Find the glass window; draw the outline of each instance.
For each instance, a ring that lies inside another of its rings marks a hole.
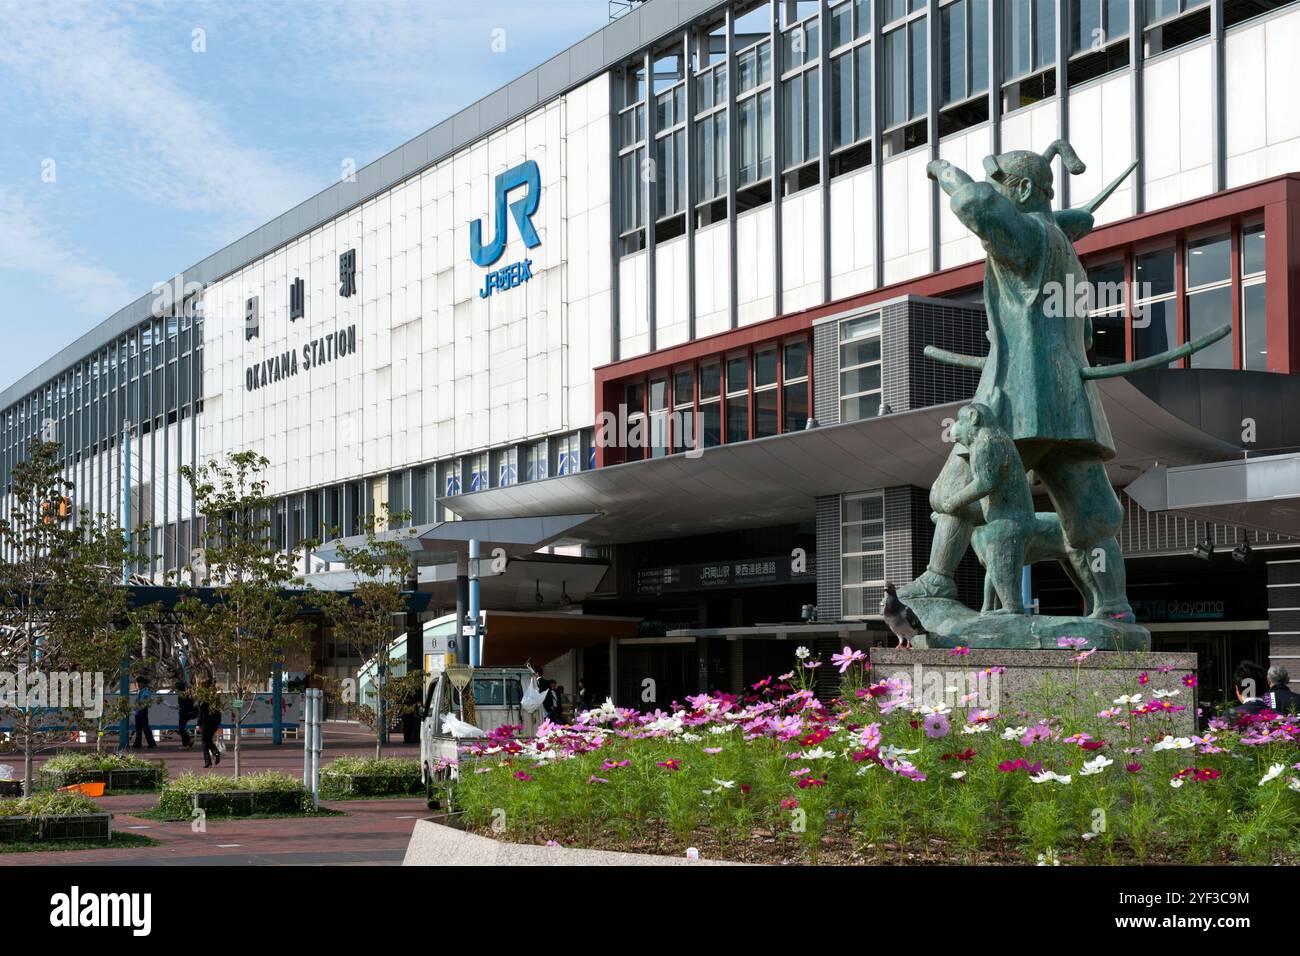
[[[1089,312],[1092,329],[1092,345],[1091,350],[1093,365],[1113,364],[1125,361],[1125,349],[1124,332],[1125,327],[1124,288],[1125,268],[1123,259],[1090,268],[1087,274],[1089,289]]]
[[[847,43],[853,39],[852,21],[852,3],[845,1],[830,10],[830,48],[834,49]]]
[[[943,103],[950,103],[966,98],[966,56],[967,48],[966,25],[966,0],[961,1],[945,7],[941,10],[940,47],[944,54],[941,59],[940,95]]]
[[[705,448],[721,444],[721,367],[719,362],[710,362],[701,365],[699,369],[699,407],[701,439]]]
[[[1189,240],[1187,247],[1187,281],[1188,289],[1230,280],[1231,273],[1231,238],[1227,233]]]
[[[1035,0],[1035,41],[1034,64],[1036,70],[1055,62],[1056,39],[1055,34],[1055,14],[1056,0]]]
[[[1134,322],[1134,358],[1142,358],[1157,354],[1177,345],[1176,312],[1176,301],[1172,298],[1144,303],[1139,302],[1135,305]]]
[[[1008,79],[1028,74],[1032,68],[1030,14],[1031,0],[1005,0],[1003,11],[1004,36],[1003,40],[1004,60],[1004,70]]]
[[[1135,298],[1139,300],[1173,293],[1175,289],[1175,258],[1173,249],[1169,248],[1143,254],[1136,256],[1135,277]]]
[[[1268,370],[1267,350],[1266,287],[1263,281],[1245,285],[1243,292],[1242,321],[1243,349],[1243,364],[1246,369],[1264,371]]]
[[[756,351],[754,358],[754,387],[759,388],[777,384],[778,375],[778,354],[775,346]]]
[[[845,619],[857,618],[876,613],[884,584],[883,492],[875,491],[860,494],[846,495],[841,499],[841,576],[842,598],[841,617]]]
[[[854,114],[853,105],[853,57],[850,52],[836,57],[831,63],[830,122],[831,148],[835,149],[852,142],[854,138],[853,129]]]
[[[856,138],[861,139],[871,136],[872,85],[871,44],[859,45],[853,52],[855,63],[855,104]]]
[[[905,121],[907,117],[907,54],[905,30],[899,29],[885,35],[885,52],[884,77],[885,83],[884,100],[885,116],[883,126],[892,126]]]
[[[873,314],[842,322],[840,328],[840,420],[846,422],[875,417],[879,411],[881,382],[880,351],[880,313]]]
[[[926,22],[924,18],[912,22],[909,27],[911,49],[909,58],[910,70],[910,96],[909,103],[911,118],[926,114],[927,104],[927,53],[928,43]]]
[[[1227,233],[1188,239],[1186,251],[1187,318],[1189,340],[1200,337],[1225,324],[1230,324],[1232,319],[1231,260],[1231,236]],[[1190,367],[1217,368],[1233,368],[1233,343],[1229,336],[1190,356]]]
[[[779,430],[778,353],[776,346],[756,351],[754,358],[754,412],[755,416],[754,429],[754,437],[763,437],[777,434]]]
[[[651,457],[664,457],[668,452],[669,445],[668,422],[668,382],[666,378],[651,379],[649,392],[650,402],[650,449]]]
[[[1263,274],[1265,270],[1265,239],[1264,226],[1262,222],[1244,226],[1242,232],[1242,272],[1243,276],[1258,274]]]
[[[1188,294],[1187,301],[1189,333],[1190,339],[1198,338],[1225,324],[1231,324],[1232,294],[1230,284]],[[1192,355],[1190,361],[1192,367],[1212,368],[1233,368],[1233,347],[1231,336],[1221,339],[1204,349]]]
[[[787,433],[804,429],[810,413],[809,396],[809,349],[807,340],[802,339],[785,343],[783,363],[783,431]]]
[[[700,366],[700,400],[705,400],[718,397],[720,393],[720,365],[716,362],[712,362]]]
[[[727,359],[726,439],[729,444],[750,439],[748,361],[747,356],[736,356]]]
[[[644,432],[646,388],[642,381],[628,383],[625,387],[625,401],[628,426],[628,458],[643,458],[645,443]]]

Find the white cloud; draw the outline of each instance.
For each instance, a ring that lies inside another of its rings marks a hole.
[[[56,314],[71,305],[79,311],[106,317],[136,297],[126,279],[109,269],[92,264],[86,255],[64,238],[35,211],[7,191],[0,189],[0,262],[12,263],[20,279],[35,280],[56,290],[60,301],[49,303],[49,314]]]

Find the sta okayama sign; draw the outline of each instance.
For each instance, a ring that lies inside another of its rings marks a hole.
[[[253,391],[295,375],[301,370],[306,371],[354,353],[356,349],[356,333],[354,324],[336,332],[307,341],[300,347],[286,350],[268,357],[246,369],[246,391]]]

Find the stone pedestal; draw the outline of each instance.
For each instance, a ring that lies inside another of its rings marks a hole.
[[[918,647],[945,648],[964,646],[972,648],[1006,648],[1056,650],[1060,637],[1082,637],[1090,647],[1110,651],[1144,651],[1150,648],[1150,632],[1142,626],[1124,621],[1086,617],[1027,614],[982,614],[953,599],[944,597],[918,597],[909,595],[905,599],[927,630],[927,635],[912,642]]]
[[[911,684],[916,702],[930,705],[939,701],[959,707],[962,694],[977,694],[971,705],[988,709],[1018,723],[1050,714],[1088,718],[1111,706],[1117,697],[1141,693],[1143,704],[1156,699],[1156,690],[1179,691],[1169,701],[1186,709],[1163,716],[1133,718],[1168,732],[1186,734],[1196,728],[1197,690],[1182,685],[1184,676],[1196,673],[1197,655],[1192,652],[1099,651],[1076,665],[1073,650],[973,649],[967,654],[955,655],[944,649],[871,648],[869,652],[875,680],[898,676]],[[1139,685],[1138,676],[1145,672],[1150,676],[1147,684]],[[988,673],[994,667],[1005,668],[1001,673]]]

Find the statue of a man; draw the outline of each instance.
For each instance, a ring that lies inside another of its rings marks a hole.
[[[1067,142],[1057,141],[1042,155],[1022,150],[985,158],[986,181],[978,182],[945,160],[931,161],[926,171],[951,198],[952,212],[981,239],[987,254],[984,285],[990,348],[973,401],[989,408],[999,426],[1014,440],[1024,466],[1044,484],[1060,518],[1072,572],[1094,585],[1089,589],[1102,598],[1092,606],[1092,617],[1131,622],[1135,619],[1125,592],[1124,562],[1115,536],[1123,520],[1123,509],[1102,464],[1116,453],[1095,382],[1083,375],[1093,332],[1087,316],[1071,314],[1069,291],[1087,279],[1071,242],[1091,232],[1094,218],[1088,209],[1053,210],[1052,158],[1059,154],[1072,174],[1085,169]],[[961,516],[936,512],[936,535],[928,570],[901,595],[917,597],[957,597],[954,572],[971,537],[971,524]],[[1063,315],[1047,304],[1068,303]]]

